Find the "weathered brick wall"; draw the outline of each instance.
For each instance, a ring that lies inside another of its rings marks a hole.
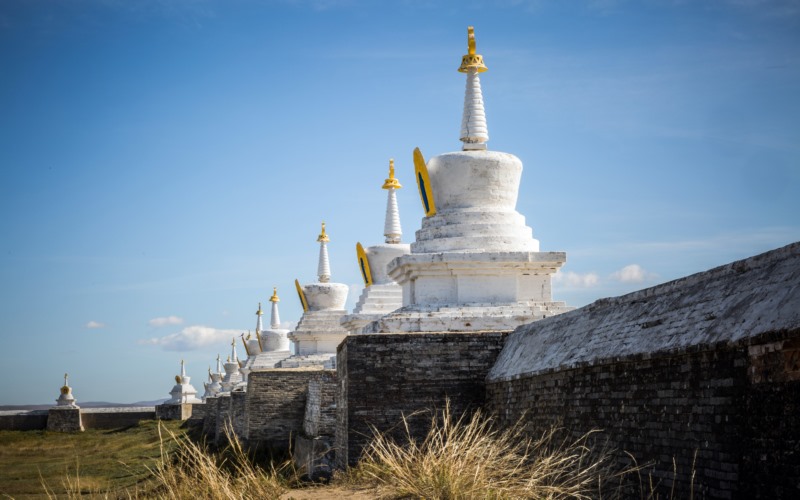
[[[207,439],[211,440],[215,437],[217,422],[217,417],[219,405],[219,397],[207,397],[205,404],[205,415],[203,421],[203,425],[202,429],[203,435],[205,435]]]
[[[278,450],[288,450],[290,446],[290,439],[303,431],[308,382],[319,374],[322,369],[312,368],[300,368],[298,369],[274,369],[251,372],[248,376],[247,401],[247,444],[252,447],[261,446]]]
[[[47,430],[57,432],[79,432],[84,430],[81,420],[81,412],[79,408],[51,408],[48,413]]]
[[[222,446],[227,444],[226,428],[232,431],[231,414],[231,403],[232,399],[230,393],[225,393],[218,397],[217,405],[216,426],[214,430],[214,436],[213,443],[218,446]]]
[[[246,391],[233,391],[231,394],[231,408],[230,417],[232,424],[232,429],[237,438],[243,443],[247,438],[247,425],[246,412],[247,410]]]
[[[0,430],[12,430],[16,431],[37,430],[42,430],[46,428],[48,416],[48,410],[35,410],[29,412],[13,414],[0,415]]]
[[[337,413],[335,445],[337,466],[341,467],[356,464],[372,433],[372,426],[381,432],[402,429],[402,416],[409,416],[421,410],[442,409],[449,399],[453,415],[459,415],[483,405],[485,398],[485,378],[501,349],[506,333],[432,333],[428,334],[376,334],[349,336],[340,344],[337,354],[337,375],[340,389],[337,393]],[[409,419],[411,432],[416,436],[424,436],[429,427],[429,415]]]
[[[333,437],[335,433],[336,421],[336,397],[337,385],[336,372],[332,370],[324,370],[316,375],[309,381],[303,429],[306,436],[314,437],[323,436]]]
[[[85,429],[116,429],[135,426],[142,420],[151,420],[155,419],[155,411],[152,407],[146,408],[129,409],[127,408],[95,408],[81,409],[81,413],[82,423]]]
[[[619,452],[618,460],[626,462],[624,451],[631,452],[640,464],[653,461],[652,475],[661,481],[661,496],[668,496],[674,479],[677,498],[689,497],[692,467],[696,451],[694,498],[796,498],[800,496],[800,424],[797,417],[800,406],[800,244],[796,244],[622,297],[601,300],[578,310],[518,328],[509,337],[487,379],[487,407],[497,414],[503,424],[512,425],[520,418],[532,437],[555,425],[576,436],[597,428]],[[678,470],[673,473],[673,458]]]
[[[620,467],[631,463],[626,452],[632,453],[639,464],[653,463],[645,470],[661,483],[660,492],[667,497],[674,481],[677,497],[688,497],[693,489],[695,498],[792,498],[800,493],[800,385],[799,379],[757,380],[753,377],[754,357],[748,354],[748,346],[723,344],[707,349],[667,353],[651,356],[634,356],[613,362],[539,374],[487,384],[487,408],[496,414],[503,425],[511,426],[523,418],[527,433],[534,437],[553,426],[563,427],[575,438],[596,428],[595,442],[608,443],[617,450],[616,457]],[[795,331],[795,339],[785,342],[780,356],[789,360],[798,350],[792,347],[800,342],[800,331]],[[785,374],[790,364],[781,363],[779,370]],[[800,367],[794,365],[790,370],[800,376]]]

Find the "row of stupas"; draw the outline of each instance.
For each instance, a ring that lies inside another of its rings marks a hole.
[[[238,361],[234,344],[223,375],[218,366],[206,388],[206,396],[222,394],[245,386],[248,372],[259,369],[313,366],[334,367],[337,346],[347,335],[367,333],[512,331],[517,326],[573,309],[562,302],[552,301],[551,278],[566,261],[565,252],[543,252],[523,216],[516,209],[523,163],[512,154],[487,150],[489,136],[479,74],[488,71],[481,55],[477,54],[473,27],[468,28],[468,51],[457,70],[467,76],[460,137],[461,151],[437,155],[426,162],[419,148],[413,154],[415,177],[425,215],[411,245],[401,243],[402,234],[396,191],[402,187],[395,175],[394,162],[390,159],[389,174],[382,187],[388,192],[383,243],[366,247],[356,244],[357,261],[365,286],[351,314],[344,310],[349,286],[332,281],[327,243],[331,242],[324,223],[317,239],[319,250],[316,282],[302,285],[295,279],[295,286],[304,312],[294,331],[280,329],[277,292],[273,292],[271,330],[262,330],[260,304],[255,338],[241,336],[248,356],[244,364]]]

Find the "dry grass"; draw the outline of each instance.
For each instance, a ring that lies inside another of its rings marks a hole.
[[[219,500],[226,499],[278,499],[296,475],[291,463],[287,462],[277,468],[273,464],[268,471],[253,463],[230,428],[225,430],[228,435],[229,447],[218,454],[211,454],[205,448],[186,438],[180,438],[168,431],[170,440],[179,442],[177,448],[170,454],[165,453],[160,463],[152,471],[159,485],[159,497],[173,499],[192,499],[199,498]]]
[[[619,476],[610,471],[610,454],[594,454],[587,445],[588,434],[573,442],[557,441],[555,429],[535,440],[525,438],[521,424],[505,430],[496,430],[491,419],[477,412],[470,417],[453,418],[448,404],[442,412],[431,417],[429,432],[420,443],[410,435],[408,419],[402,418],[405,431],[401,444],[384,433],[376,432],[361,462],[349,473],[348,480],[355,483],[367,481],[392,487],[399,496],[432,499],[484,499],[529,498],[544,499],[589,498],[597,496],[606,482]]]

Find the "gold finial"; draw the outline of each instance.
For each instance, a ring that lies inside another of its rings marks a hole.
[[[277,287],[274,287],[273,290],[273,294],[269,300],[271,301],[269,302],[279,302],[280,300],[277,294]]]
[[[394,160],[390,158],[389,167],[389,177],[385,181],[381,189],[399,189],[403,187],[395,177]]]
[[[249,329],[248,332],[246,339],[249,340],[251,339],[251,332]]]
[[[231,360],[230,356],[227,356],[227,360],[226,363],[230,363],[231,361]]]
[[[260,301],[258,304],[258,309],[256,313],[256,315],[260,316],[263,315],[262,306]]]
[[[476,70],[479,73],[484,72],[488,70],[483,61],[483,57],[476,53],[476,45],[474,31],[474,27],[470,26],[468,28],[468,54],[463,56],[461,64],[458,71],[463,73],[467,73],[472,69]]]
[[[324,242],[326,243],[330,241],[330,240],[326,232],[325,222],[323,221],[321,225],[321,232],[317,239],[317,242]]]
[[[175,378],[176,384],[179,384],[179,386],[182,382],[181,376],[180,375],[176,375]]]

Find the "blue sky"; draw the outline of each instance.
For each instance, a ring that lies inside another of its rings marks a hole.
[[[534,1],[458,2],[337,0],[245,1],[4,0],[0,5],[0,348],[0,404],[52,402],[67,371],[78,400],[134,401],[166,397],[183,357],[198,389],[214,356],[227,353],[231,333],[254,328],[257,302],[266,302],[274,285],[280,289],[282,319],[295,322],[302,312],[291,284],[315,281],[319,222],[327,221],[333,280],[352,285],[350,306],[360,293],[354,246],[381,243],[386,192],[380,190],[391,157],[404,188],[397,194],[407,243],[423,216],[413,179],[412,150],[418,146],[427,157],[457,149],[465,76],[455,72],[466,49],[466,26],[475,25],[478,49],[490,70],[481,75],[492,149],[514,153],[525,163],[518,207],[546,251],[567,251],[568,263],[556,280],[554,297],[577,306],[667,281],[800,240],[800,3],[793,1]]]

